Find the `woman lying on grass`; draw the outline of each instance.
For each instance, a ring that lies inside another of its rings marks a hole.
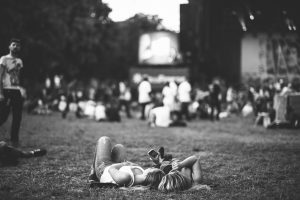
[[[169,192],[180,191],[185,190],[191,188],[193,184],[200,184],[202,180],[202,172],[200,164],[200,159],[195,156],[191,156],[181,161],[179,161],[174,159],[170,162],[172,165],[172,170],[167,174],[163,177],[158,187],[158,190],[165,192]]]
[[[201,183],[202,179],[202,171],[200,163],[200,159],[196,156],[191,156],[181,161],[175,158],[173,160],[171,154],[166,154],[165,156],[164,148],[160,147],[157,153],[153,154],[155,156],[152,156],[152,153],[148,153],[151,160],[155,163],[155,167],[163,170],[166,175],[163,177],[157,189],[164,192],[173,192],[185,190],[191,188],[194,184],[194,188],[198,188],[197,185]],[[150,152],[154,150],[148,151]]]
[[[153,188],[157,189],[162,177],[164,176],[164,172],[162,170],[154,168],[149,168],[144,170],[142,167],[136,164],[126,161],[125,153],[125,149],[123,145],[119,144],[112,147],[111,141],[109,137],[103,136],[98,141],[96,147],[91,173],[89,177],[90,183],[95,182],[105,183],[110,184],[115,184],[118,186],[133,187],[131,186],[139,185],[148,186],[149,188]]]

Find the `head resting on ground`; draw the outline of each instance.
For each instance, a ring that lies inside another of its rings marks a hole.
[[[145,177],[144,184],[142,184],[151,188],[149,189],[157,189],[159,184],[162,179],[162,178],[165,174],[162,170],[155,168],[149,168],[144,171]]]
[[[165,175],[162,179],[157,189],[163,192],[171,192],[182,191],[187,189],[191,187],[191,181],[187,180],[189,179],[187,178],[178,171],[171,171],[171,172]]]

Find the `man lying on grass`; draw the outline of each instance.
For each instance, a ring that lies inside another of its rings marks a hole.
[[[106,185],[118,187],[120,186],[129,187],[140,185],[145,186],[151,189],[157,189],[164,192],[179,191],[189,189],[195,183],[200,183],[202,179],[202,172],[199,159],[195,156],[189,157],[180,162],[178,159],[170,159],[170,156],[164,156],[164,151],[161,147],[158,154],[152,155],[148,152],[149,156],[156,165],[155,167],[144,170],[141,166],[127,161],[125,161],[125,149],[123,145],[117,144],[113,148],[109,137],[104,136],[98,140],[94,156],[91,172],[89,176],[89,181],[91,186],[96,185],[104,186]]]

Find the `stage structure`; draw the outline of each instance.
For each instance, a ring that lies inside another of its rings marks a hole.
[[[158,31],[154,32],[148,32],[141,35],[139,39],[138,64],[137,66],[130,69],[130,76],[131,82],[133,86],[137,86],[140,82],[143,76],[147,76],[152,85],[154,89],[161,89],[166,82],[170,81],[174,81],[181,82],[185,76],[185,78],[189,78],[189,68],[183,65],[181,55],[179,49],[178,34],[174,32],[166,31]]]
[[[226,80],[230,84],[234,84],[242,82],[249,77],[258,77],[263,79],[266,77],[280,77],[284,76],[290,78],[295,75],[299,75],[300,67],[300,13],[298,7],[298,1],[294,0],[225,0],[189,0],[189,4],[181,4],[180,9],[180,46],[184,62],[190,63],[190,68],[194,81],[203,75],[211,79],[215,77],[220,77]]]

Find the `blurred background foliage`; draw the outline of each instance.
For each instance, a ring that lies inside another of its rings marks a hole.
[[[19,37],[22,41],[22,49],[20,57],[23,59],[24,67],[23,75],[26,85],[37,83],[44,81],[45,77],[60,74],[64,76],[66,80],[98,78],[103,79],[113,78],[116,79],[124,79],[128,77],[128,68],[137,64],[138,42],[139,35],[144,32],[155,31],[161,27],[161,20],[156,16],[150,16],[139,14],[123,22],[116,23],[110,20],[108,16],[111,10],[109,7],[100,0],[2,0],[0,10],[0,52],[2,56],[8,53],[8,44],[11,37]]]

